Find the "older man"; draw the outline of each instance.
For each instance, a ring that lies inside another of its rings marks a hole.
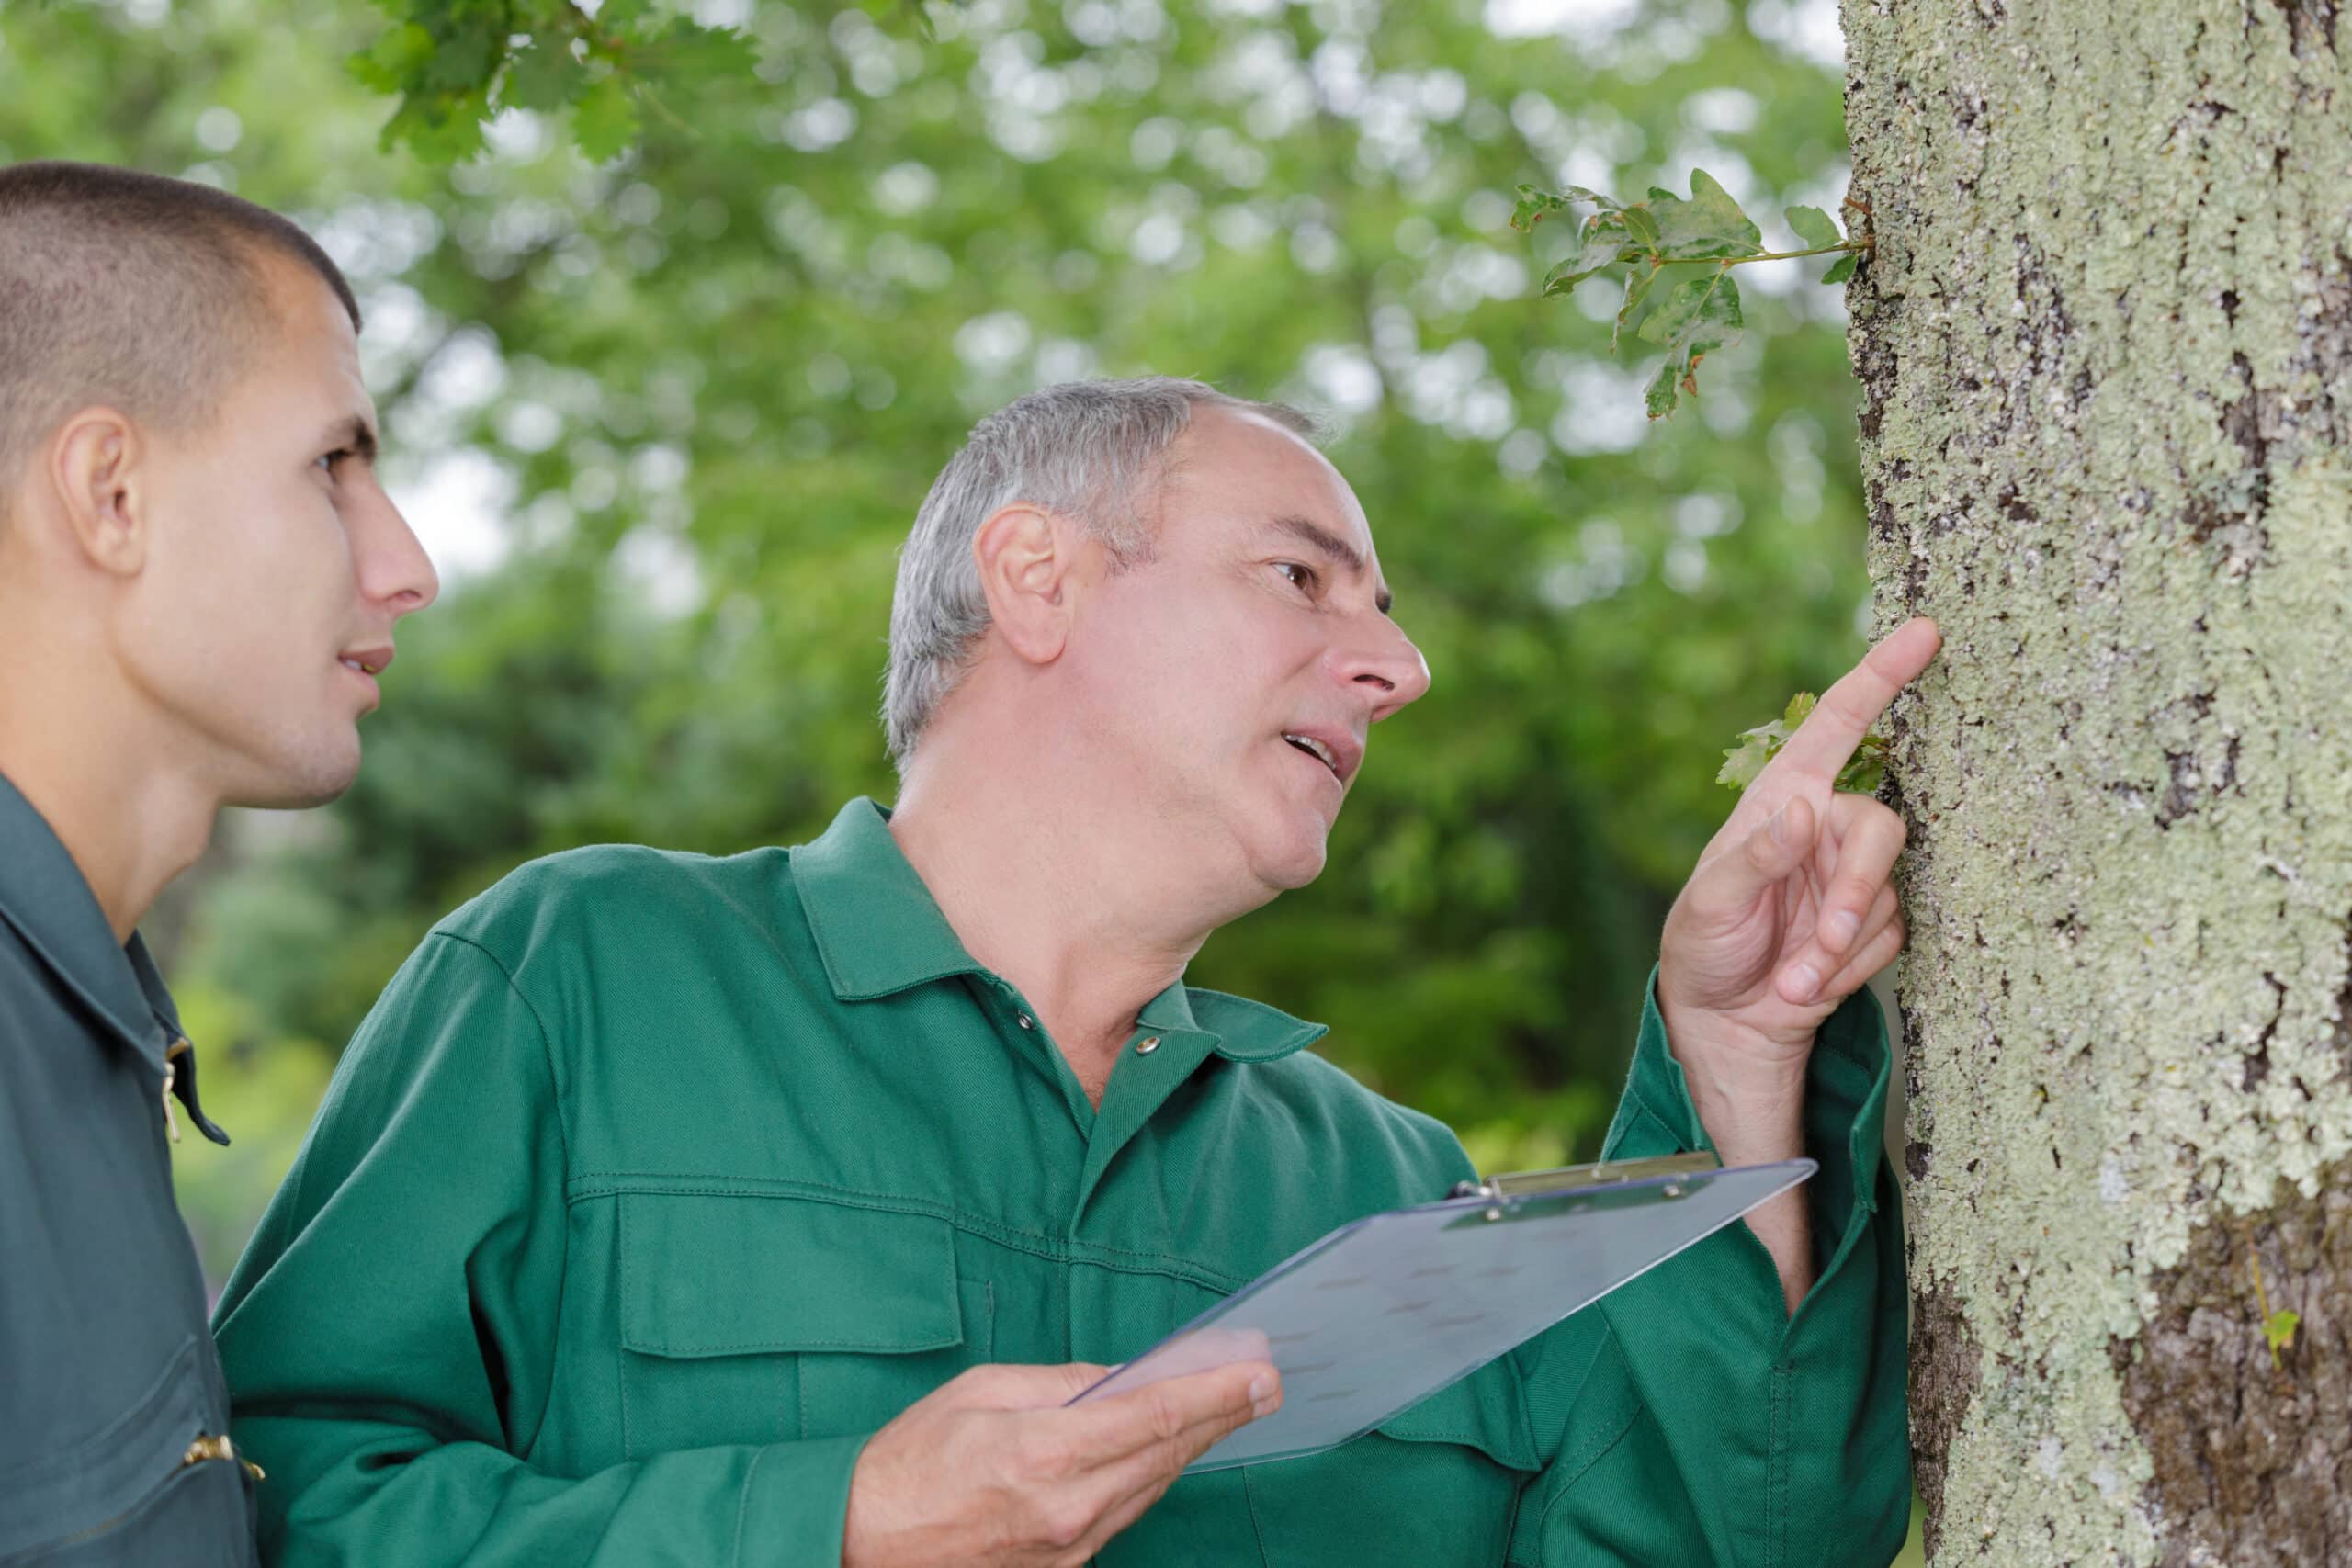
[[[1846,1562],[1891,1556],[1906,1512],[1899,1242],[1876,1151],[1888,1056],[1860,983],[1903,939],[1887,874],[1903,839],[1893,815],[1829,784],[1870,719],[1934,653],[1932,626],[1906,627],[1842,682],[1737,810],[1678,903],[1610,1154],[1714,1147],[1733,1162],[1813,1154],[1816,1180],[1363,1438],[1317,1456],[1177,1479],[1184,1463],[1282,1397],[1270,1366],[1238,1366],[1067,1409],[1096,1375],[1340,1222],[1441,1195],[1470,1168],[1452,1135],[1303,1052],[1322,1032],[1261,1004],[1186,987],[1186,964],[1215,929],[1316,875],[1373,724],[1421,696],[1430,676],[1394,621],[1362,508],[1292,412],[1156,378],[1051,388],[984,421],[925,501],[900,564],[886,718],[904,784],[895,811],[854,800],[815,843],[718,860],[626,847],[574,852],[523,869],[435,928],[360,1031],[306,1148],[233,1280],[218,1321],[243,1442],[268,1466],[264,1555],[281,1563],[1227,1564]]]
[[[357,308],[335,265],[295,225],[246,201],[196,185],[105,166],[40,162],[0,168],[0,1562],[250,1563],[249,1478],[229,1441],[227,1393],[205,1325],[206,1285],[173,1200],[170,1149],[183,1118],[209,1139],[229,1141],[198,1108],[196,1052],[135,928],[165,885],[201,854],[221,806],[311,806],[341,793],[359,765],[358,719],[376,705],[396,621],[434,597],[434,570],[373,475],[374,412],[357,368]]]

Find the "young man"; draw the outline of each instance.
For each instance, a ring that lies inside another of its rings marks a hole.
[[[305,1150],[233,1278],[219,1318],[240,1438],[267,1464],[263,1555],[277,1564],[989,1564],[1542,1565],[1883,1562],[1900,1546],[1908,1506],[1900,1240],[1877,1150],[1889,1055],[1861,983],[1903,941],[1888,874],[1904,835],[1887,808],[1830,786],[1869,722],[1935,652],[1931,625],[1904,627],[1837,686],[1734,814],[1677,903],[1610,1156],[1714,1147],[1731,1163],[1813,1155],[1817,1179],[1361,1439],[1320,1455],[1176,1479],[1219,1436],[1313,1387],[1314,1369],[1241,1365],[1066,1409],[1073,1393],[1336,1224],[1442,1194],[1470,1169],[1452,1134],[1303,1052],[1322,1032],[1262,1005],[1186,987],[1186,964],[1215,929],[1315,876],[1374,724],[1420,697],[1430,675],[1394,620],[1362,507],[1292,412],[1157,378],[1047,389],[986,420],[933,487],[900,561],[886,717],[904,785],[895,812],[852,801],[816,843],[717,860],[631,848],[588,850],[528,866],[435,928],[360,1031]]]
[[[50,162],[0,168],[0,1562],[240,1564],[254,1561],[250,1468],[229,1439],[227,1393],[206,1326],[206,1287],[173,1200],[169,1146],[185,1124],[226,1144],[197,1099],[197,1055],[134,928],[164,885],[198,857],[222,806],[300,807],[332,799],[359,765],[358,718],[376,705],[396,621],[435,596],[433,568],[374,477],[375,413],[359,378],[356,305],[334,264],[293,224],[252,204],[201,186],[118,169]]]

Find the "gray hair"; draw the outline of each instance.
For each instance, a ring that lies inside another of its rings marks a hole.
[[[1159,489],[1168,476],[1167,452],[1202,406],[1257,414],[1312,442],[1319,433],[1313,418],[1287,406],[1233,398],[1199,380],[1153,377],[1066,383],[1030,393],[981,421],[933,483],[901,548],[891,619],[883,716],[890,756],[903,769],[929,720],[965,677],[990,620],[972,544],[982,522],[1006,505],[1023,502],[1074,518],[1103,543],[1116,570],[1150,559]]]

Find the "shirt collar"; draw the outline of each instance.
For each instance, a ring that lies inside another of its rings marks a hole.
[[[954,976],[989,973],[969,954],[888,828],[888,812],[868,797],[845,804],[823,836],[789,852],[795,884],[836,999],[852,1002],[874,999]],[[1138,1022],[1163,1032],[1188,1032],[1209,1035],[1216,1054],[1239,1062],[1269,1061],[1293,1054],[1321,1038],[1327,1030],[1252,1000],[1187,987],[1180,978],[1142,1008]]]
[[[177,1011],[141,940],[135,932],[128,943],[119,942],[85,879],[44,818],[5,776],[0,776],[0,916],[99,1021],[163,1071],[167,1046],[181,1037]]]

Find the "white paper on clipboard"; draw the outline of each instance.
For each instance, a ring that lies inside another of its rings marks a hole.
[[[1370,1215],[1331,1232],[1079,1394],[1073,1404],[1127,1392],[1167,1378],[1250,1359],[1271,1359],[1283,1375],[1284,1404],[1274,1414],[1236,1430],[1188,1468],[1188,1473],[1320,1452],[1360,1436],[1810,1177],[1816,1162],[1802,1160],[1595,1182],[1585,1173],[1573,1187],[1528,1189],[1527,1179],[1497,1179],[1502,1190]]]

